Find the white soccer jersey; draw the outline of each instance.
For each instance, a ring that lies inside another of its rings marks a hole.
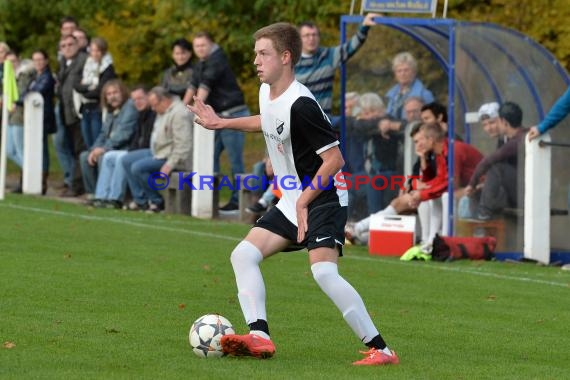
[[[284,93],[274,100],[270,100],[270,88],[268,84],[262,84],[260,88],[259,97],[262,131],[264,135],[275,175],[277,184],[282,192],[282,197],[277,206],[280,210],[293,224],[297,225],[296,210],[296,202],[300,196],[303,189],[309,186],[322,163],[319,154],[340,144],[334,134],[329,120],[320,107],[311,92],[303,85],[295,80]],[[341,206],[347,206],[348,198],[346,190],[337,188],[338,183],[334,177],[332,183],[310,204],[309,211],[320,204],[335,203]],[[319,183],[325,182],[323,178]]]

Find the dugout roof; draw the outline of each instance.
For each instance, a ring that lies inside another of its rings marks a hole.
[[[459,120],[464,121],[464,115],[468,112],[477,111],[480,105],[492,101],[502,102],[506,100],[517,102],[524,109],[526,125],[534,124],[542,119],[556,99],[563,93],[570,84],[570,78],[565,70],[553,55],[541,45],[520,32],[490,23],[478,23],[444,19],[382,18],[376,18],[376,22],[406,34],[430,51],[448,76],[449,82],[448,91],[450,124]],[[362,23],[362,16],[341,16],[341,35],[344,43],[347,24]]]

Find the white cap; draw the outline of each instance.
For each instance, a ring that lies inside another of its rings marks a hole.
[[[479,110],[478,112],[479,120],[481,120],[485,115],[489,118],[497,118],[499,115],[498,110],[499,112],[499,105],[496,101],[491,103],[487,103],[482,105]]]

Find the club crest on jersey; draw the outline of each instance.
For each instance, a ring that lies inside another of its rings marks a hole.
[[[276,130],[279,135],[283,132],[284,128],[284,121],[282,121],[278,119],[276,119]]]

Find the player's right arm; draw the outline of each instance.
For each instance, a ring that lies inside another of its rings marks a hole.
[[[195,122],[207,129],[215,130],[220,129],[229,129],[240,130],[246,132],[261,132],[261,122],[260,115],[249,116],[236,118],[222,118],[217,115],[211,106],[205,104],[202,100],[195,96],[193,105],[187,105],[187,108],[195,114]]]

